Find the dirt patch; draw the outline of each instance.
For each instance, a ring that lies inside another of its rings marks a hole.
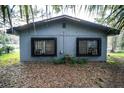
[[[124,58],[114,58],[113,56],[113,59],[115,62],[124,63]]]
[[[69,87],[73,88],[74,87],[124,87],[124,70],[122,66],[120,67],[117,65],[112,65],[105,63],[96,62],[92,63],[88,63],[83,65],[75,65],[65,64],[61,65],[49,64],[43,64],[39,63],[35,64],[24,64],[16,65],[0,68],[0,87],[27,87],[25,88],[32,87],[54,87],[65,87],[63,88]]]

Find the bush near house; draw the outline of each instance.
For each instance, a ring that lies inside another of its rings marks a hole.
[[[3,46],[1,49],[0,47],[0,54],[1,56],[4,50]]]
[[[1,48],[0,49],[0,55],[4,54],[5,53],[9,53],[13,51],[14,49],[14,47],[10,46],[5,46]]]
[[[61,58],[55,59],[53,61],[54,64],[63,64],[67,63],[72,64],[83,64],[87,63],[87,59],[81,58],[72,57],[69,55],[65,55],[65,56]]]

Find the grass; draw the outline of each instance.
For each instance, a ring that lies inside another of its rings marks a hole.
[[[19,52],[20,51],[15,51],[17,52],[13,52],[8,54],[4,54],[0,56],[0,66],[5,66],[14,64],[18,64],[20,59],[19,55],[20,57]],[[107,61],[107,62],[111,64],[115,64],[119,62],[116,62],[112,59],[115,58],[124,58],[124,52],[117,52],[115,53],[109,53],[107,54],[111,56],[108,56]]]
[[[124,58],[124,52],[118,52],[114,53],[108,53],[108,55],[112,56],[110,57],[119,58]]]
[[[118,64],[120,62],[116,62],[113,58],[113,57],[108,56],[107,59],[107,63],[114,65],[112,64]]]
[[[0,66],[5,66],[14,64],[18,64],[20,59],[19,55],[20,57],[19,52],[20,51],[15,51],[17,52],[13,52],[8,54],[4,54],[0,56]]]
[[[106,54],[110,56],[107,56],[107,62],[111,64],[120,64],[120,62],[117,62],[113,59],[116,58],[121,58],[119,59],[124,58],[124,52],[122,51],[119,52],[111,53]]]

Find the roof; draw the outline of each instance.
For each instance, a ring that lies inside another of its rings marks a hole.
[[[68,21],[73,22],[80,25],[88,26],[89,27],[90,26],[92,28],[98,29],[102,31],[104,31],[108,34],[106,35],[118,35],[120,32],[120,30],[113,28],[109,27],[99,24],[91,22],[77,18],[70,16],[66,15],[63,15],[59,16],[47,19],[40,21],[36,21],[38,22],[31,23],[24,25],[16,27],[13,27],[13,31],[17,33],[20,32],[24,31],[31,28],[32,26],[33,28],[34,23],[36,27],[40,25],[40,26],[46,24],[54,22],[63,21],[61,22],[65,21],[63,22]],[[9,29],[7,29],[7,33],[10,34],[16,34],[14,33],[13,33],[11,28]]]

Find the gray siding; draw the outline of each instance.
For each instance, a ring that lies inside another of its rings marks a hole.
[[[62,24],[60,23],[53,23],[55,24],[50,24],[46,25],[43,27],[38,27],[37,26],[36,31],[37,32],[33,31],[33,26],[30,30],[29,28],[29,31],[25,31],[25,33],[20,33],[20,57],[21,61],[39,61],[48,60],[54,57],[31,57],[31,37],[56,37],[57,39],[57,57],[61,57],[60,51],[62,51],[65,53],[62,55],[68,54],[74,56],[76,56],[76,38],[80,37],[97,38],[101,38],[102,42],[101,47],[102,45],[101,52],[101,56],[97,57],[83,57],[86,58],[91,61],[106,61],[106,57],[107,41],[107,35],[101,31],[97,31],[96,29],[92,29],[88,27],[85,27],[81,26],[71,23],[67,23],[67,24],[66,28],[62,28]]]

